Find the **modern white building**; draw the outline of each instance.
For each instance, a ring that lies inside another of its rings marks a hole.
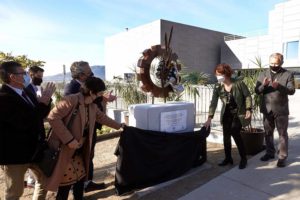
[[[261,34],[257,36],[244,38],[240,36],[236,37],[234,35],[225,37],[226,44],[234,55],[234,57],[227,54],[228,48],[222,49],[221,57],[221,61],[231,64],[235,68],[257,68],[257,66],[252,62],[256,57],[261,58],[263,65],[268,65],[269,59],[269,55],[276,52],[283,53],[285,60],[284,67],[300,67],[300,52],[299,48],[300,32],[300,0],[289,0],[275,5],[275,8],[269,12],[269,25],[267,33],[263,35]]]

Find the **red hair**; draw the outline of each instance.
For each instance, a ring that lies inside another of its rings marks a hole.
[[[221,74],[222,74],[227,77],[231,77],[232,73],[233,75],[233,71],[232,69],[228,64],[222,63],[223,64],[218,64],[215,68],[215,73],[217,73],[217,72]]]

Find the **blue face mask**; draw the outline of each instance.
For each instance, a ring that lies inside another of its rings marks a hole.
[[[23,83],[24,87],[27,87],[30,83],[30,78],[28,74],[26,72],[26,75],[23,75]]]

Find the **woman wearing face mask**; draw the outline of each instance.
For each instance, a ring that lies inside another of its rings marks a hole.
[[[251,114],[252,102],[250,93],[243,81],[239,80],[235,80],[231,78],[233,72],[230,66],[226,64],[218,64],[215,69],[215,74],[218,81],[215,85],[211,102],[209,109],[209,113],[208,118],[205,124],[206,127],[209,127],[216,110],[219,97],[222,102],[222,105],[220,121],[222,125],[223,129],[223,141],[224,145],[225,159],[218,166],[225,166],[229,164],[233,164],[233,160],[231,154],[231,136],[232,136],[237,146],[241,159],[239,165],[239,169],[244,169],[247,164],[247,160],[244,145],[240,133],[241,127],[249,125],[251,118]]]
[[[46,189],[52,191],[58,191],[55,199],[64,200],[68,199],[69,190],[73,187],[74,200],[81,200],[83,197],[83,191],[85,178],[88,173],[89,165],[91,144],[95,121],[115,129],[119,129],[124,126],[108,117],[96,107],[98,106],[92,102],[98,97],[102,95],[105,89],[105,84],[101,79],[94,77],[89,77],[81,87],[80,92],[76,94],[65,96],[51,111],[48,117],[48,120],[52,128],[52,132],[49,138],[49,146],[56,149],[60,147],[61,149],[57,163],[53,173],[50,177],[46,179]],[[74,117],[71,125],[69,124],[72,114]]]

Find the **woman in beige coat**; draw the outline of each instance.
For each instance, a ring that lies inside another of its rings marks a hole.
[[[77,94],[66,96],[53,108],[48,117],[48,119],[53,131],[49,138],[49,143],[50,147],[55,148],[61,147],[61,149],[57,163],[53,173],[50,177],[46,179],[46,189],[50,191],[58,191],[57,194],[56,199],[67,200],[69,191],[73,185],[73,194],[75,200],[79,200],[83,198],[83,186],[87,173],[88,175],[90,152],[95,121],[105,125],[119,130],[123,125],[106,116],[103,112],[101,112],[93,102],[96,98],[102,95],[105,89],[105,84],[101,79],[94,77],[89,77],[81,87],[81,91]],[[72,114],[74,114],[72,125],[68,129],[67,125],[71,118]],[[73,112],[78,108],[78,112]]]

